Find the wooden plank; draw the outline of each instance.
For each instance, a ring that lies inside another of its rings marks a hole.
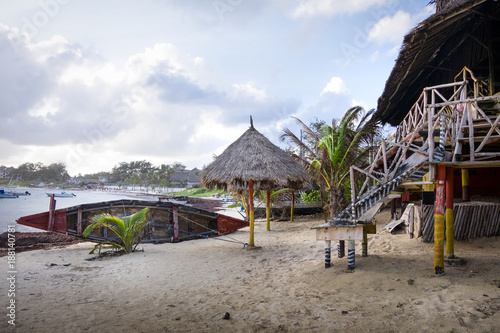
[[[356,225],[358,226],[340,227],[336,227],[320,228],[316,229],[316,239],[319,240],[363,240],[363,225]]]

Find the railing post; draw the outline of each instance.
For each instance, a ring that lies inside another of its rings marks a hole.
[[[429,162],[432,163],[434,159],[434,137],[433,139],[434,133],[433,123],[434,111],[434,105],[427,110],[428,116],[428,146],[429,158]],[[435,97],[434,92],[435,91],[431,90],[431,105],[435,104]],[[424,97],[424,106],[426,110],[427,108],[427,91]]]
[[[350,170],[350,174],[351,194],[351,206],[352,216],[353,222],[357,219],[356,208],[355,209],[356,199],[355,183],[354,178],[354,169],[351,165]]]

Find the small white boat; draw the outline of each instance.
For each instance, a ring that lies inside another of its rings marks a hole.
[[[59,193],[46,193],[49,197],[53,195],[55,196],[53,197],[73,197],[77,196],[73,193],[70,193],[63,192]]]

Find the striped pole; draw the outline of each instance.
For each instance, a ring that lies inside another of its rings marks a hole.
[[[331,240],[325,240],[325,268],[327,268],[331,267]]]
[[[446,250],[447,258],[452,259],[454,258],[454,223],[453,200],[453,190],[454,186],[453,179],[453,168],[447,168],[446,173]]]
[[[355,241],[353,240],[349,240],[348,243],[348,270],[354,270],[355,268]]]
[[[462,183],[462,201],[467,202],[471,201],[470,200],[469,187],[469,170],[467,169],[461,169]]]
[[[444,275],[444,236],[445,220],[444,216],[445,210],[445,192],[446,170],[446,166],[441,164],[438,167],[438,172],[435,203],[434,210],[434,271],[435,275]]]

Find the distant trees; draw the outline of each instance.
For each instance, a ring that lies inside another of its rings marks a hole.
[[[171,164],[162,164],[159,166],[155,166],[150,162],[143,160],[141,161],[121,162],[113,167],[111,172],[103,171],[91,174],[78,174],[78,178],[87,179],[100,179],[105,178],[107,182],[121,185],[128,184],[135,186],[144,187],[163,188],[170,185],[169,178],[176,172],[185,170],[186,166],[178,161]],[[71,178],[67,171],[65,163],[53,163],[47,166],[40,162],[35,163],[27,162],[20,165],[11,172],[16,179],[21,179],[31,181],[56,182],[65,182]]]
[[[25,180],[33,181],[38,180],[60,182],[67,181],[70,177],[67,171],[64,163],[53,163],[47,166],[40,162],[35,163],[27,162],[20,165],[11,172],[17,176],[15,177]]]

